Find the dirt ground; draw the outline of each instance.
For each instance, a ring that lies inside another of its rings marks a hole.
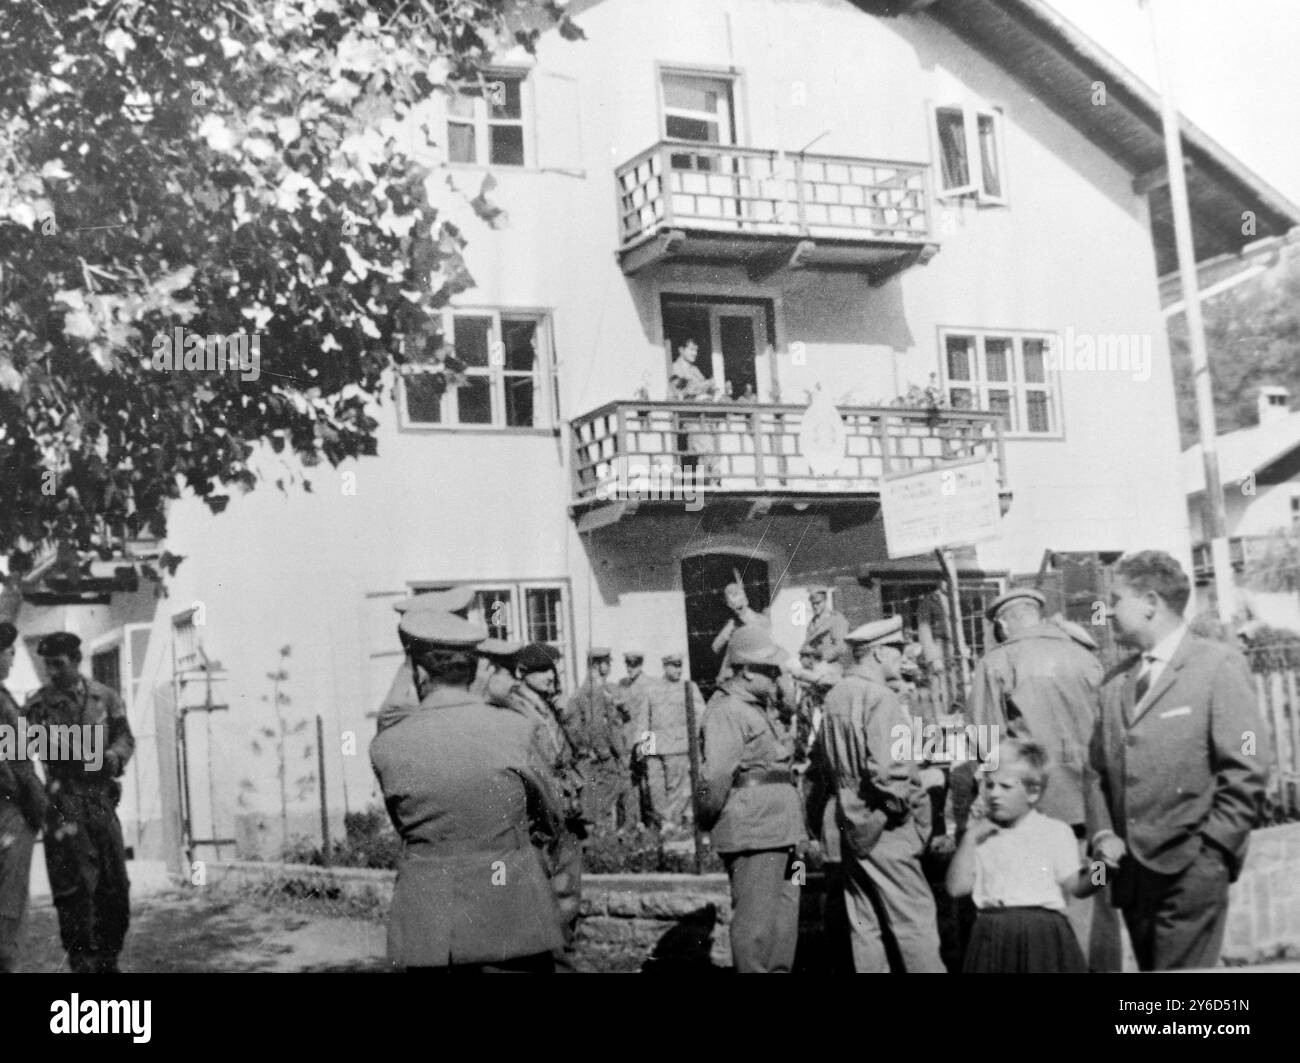
[[[123,972],[377,972],[386,970],[384,924],[370,920],[329,917],[289,910],[226,894],[196,890],[169,890],[143,897],[132,904],[132,922],[120,963]],[[66,970],[66,959],[58,939],[57,917],[49,900],[34,905],[27,922],[21,971],[49,973]]]

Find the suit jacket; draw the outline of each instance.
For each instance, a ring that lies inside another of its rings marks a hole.
[[[1072,825],[1085,823],[1085,791],[1097,783],[1088,765],[1090,741],[1097,722],[1104,669],[1098,660],[1056,625],[1044,623],[1018,633],[986,653],[977,666],[971,685],[970,700],[972,721],[978,726],[996,726],[1012,737],[1029,737],[1044,746],[1052,760],[1049,783],[1036,810]]]
[[[560,806],[539,755],[544,739],[537,734],[538,724],[517,713],[493,708],[464,689],[434,687],[421,703],[379,733],[371,744],[371,759],[391,819],[404,844],[390,913],[388,943],[390,961],[399,966],[439,966],[494,962],[552,951],[563,946],[558,913],[541,851],[532,844],[533,835],[552,839],[559,828]]]
[[[1250,831],[1261,820],[1270,742],[1257,708],[1256,693],[1245,660],[1233,647],[1186,634],[1140,706],[1134,705],[1140,653],[1113,669],[1103,686],[1101,716],[1091,742],[1090,757],[1101,784],[1088,808],[1089,835],[1110,829],[1125,840],[1133,860],[1158,873],[1177,874],[1191,864],[1207,839],[1224,852],[1234,881],[1246,856]]]

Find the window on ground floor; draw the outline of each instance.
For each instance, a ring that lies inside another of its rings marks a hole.
[[[882,580],[880,584],[881,605],[885,617],[902,616],[905,630],[910,639],[917,639],[922,616],[928,616],[932,624],[938,623],[940,615],[946,619],[946,605],[934,601],[940,592],[946,590],[940,581],[919,577],[914,579]],[[984,610],[1001,594],[1001,583],[996,580],[961,579],[958,584],[962,618],[962,631],[968,650],[978,658],[992,644],[991,635],[986,632]]]

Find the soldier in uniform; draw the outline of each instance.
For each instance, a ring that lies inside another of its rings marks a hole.
[[[649,728],[649,698],[654,682],[643,672],[644,654],[638,650],[629,650],[623,654],[626,673],[613,690],[614,702],[625,722],[625,746],[631,753],[628,784],[638,808],[639,822],[649,827],[654,824],[654,814],[647,770],[646,747]]]
[[[122,792],[118,781],[134,749],[134,739],[120,698],[112,689],[79,674],[80,640],[75,634],[61,632],[45,636],[37,647],[49,681],[30,698],[24,710],[29,725],[79,727],[83,759],[71,759],[72,745],[60,751],[51,745],[46,765],[48,802],[44,834],[47,871],[59,920],[61,941],[68,954],[70,968],[77,973],[118,973],[117,961],[129,924],[129,885],[122,832],[116,810]]]
[[[476,589],[470,586],[462,585],[444,591],[416,594],[398,601],[393,606],[400,618],[424,610],[455,615],[465,618],[476,597]],[[396,671],[388,692],[377,713],[377,726],[379,731],[384,730],[393,719],[402,717],[410,709],[418,705],[409,658],[404,657]]]
[[[558,905],[565,945],[555,958],[557,970],[567,973],[574,971],[573,950],[580,913],[582,858],[581,841],[587,836],[587,825],[582,804],[584,781],[578,762],[577,750],[565,729],[555,703],[560,689],[555,653],[549,645],[534,643],[522,648],[515,657],[515,682],[509,693],[509,707],[540,726],[545,740],[542,753],[562,801],[562,822],[548,853],[551,882]]]
[[[392,721],[371,743],[370,757],[392,821],[404,844],[389,918],[388,955],[395,967],[442,972],[551,972],[564,941],[541,843],[551,845],[559,829],[561,808],[540,753],[546,743],[538,721],[492,707],[469,691],[478,666],[473,650],[487,636],[484,629],[452,614],[421,610],[404,614],[398,632],[408,656],[418,702]]]
[[[809,589],[808,594],[812,615],[806,629],[805,644],[811,646],[820,660],[845,666],[851,663],[851,656],[844,638],[850,628],[847,619],[842,613],[829,609],[829,588],[820,586]]]
[[[649,690],[647,738],[644,743],[650,814],[654,823],[662,828],[675,828],[688,825],[691,821],[690,742],[685,701],[689,695],[698,714],[703,714],[704,704],[699,688],[690,680],[683,678],[683,657],[679,652],[662,657],[663,678]]]
[[[713,849],[722,856],[730,881],[733,913],[730,928],[733,961],[737,972],[789,973],[792,969],[797,941],[800,888],[791,877],[795,847],[805,836],[801,804],[792,773],[793,750],[774,717],[783,662],[788,657],[762,625],[745,625],[731,637],[729,651],[735,672],[712,698],[704,715],[699,811],[702,828],[709,831]]]
[[[519,653],[524,648],[524,644],[506,640],[488,637],[477,647],[476,652],[480,659],[479,671],[472,689],[474,693],[481,695],[489,704],[502,708],[512,708],[511,696],[517,681],[515,672]]]
[[[18,747],[20,716],[17,704],[3,683],[12,668],[17,631],[13,624],[4,621],[0,626],[0,725],[14,755],[8,760],[0,748],[0,973],[10,973],[18,970],[18,949],[28,901],[31,861],[35,839],[41,828],[46,810],[46,796],[33,764]]]
[[[827,801],[836,801],[835,818],[840,830],[846,905],[848,910],[854,966],[858,972],[889,972],[889,945],[896,947],[896,963],[906,972],[939,972],[945,969],[941,960],[935,901],[921,867],[921,856],[930,837],[929,799],[921,787],[917,764],[910,760],[912,723],[887,681],[897,677],[904,641],[901,616],[862,625],[846,637],[853,650],[855,666],[827,695],[812,758],[809,823],[822,824]],[[900,732],[909,736],[902,760],[895,757]]]
[[[1090,743],[1100,710],[1100,691],[1104,670],[1096,656],[1083,647],[1065,627],[1044,619],[1045,597],[1034,588],[1018,588],[1007,592],[989,605],[985,615],[997,628],[1003,642],[988,650],[975,669],[971,687],[971,721],[978,726],[996,727],[1000,736],[1032,740],[1046,748],[1053,762],[1049,784],[1037,808],[1041,813],[1070,825],[1084,850],[1087,791],[1100,785],[1088,761]],[[1119,968],[1118,927],[1102,897],[1068,898],[1066,914],[1093,969]]]
[[[588,678],[570,699],[565,709],[563,721],[578,750],[586,778],[586,813],[593,823],[620,826],[626,822],[630,800],[627,772],[628,750],[626,743],[625,723],[607,683],[611,656],[610,649],[596,647],[588,653]]]

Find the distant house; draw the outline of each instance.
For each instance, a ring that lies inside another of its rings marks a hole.
[[[784,646],[798,649],[807,587],[825,583],[853,622],[892,612],[911,622],[939,578],[934,556],[890,557],[880,501],[887,475],[980,462],[994,470],[1004,507],[999,537],[957,557],[967,641],[980,648],[983,606],[1017,575],[1037,573],[1048,550],[1079,563],[1144,545],[1190,559],[1177,420],[1158,281],[1176,262],[1158,98],[1118,63],[1038,0],[576,0],[568,9],[588,39],[542,35],[535,54],[499,55],[491,80],[438,98],[439,181],[477,189],[490,174],[506,220],[465,219],[468,267],[477,285],[447,305],[435,325],[466,367],[466,384],[443,393],[411,364],[393,379],[395,400],[376,408],[378,457],[302,471],[266,447],[266,484],[215,516],[192,498],[171,507],[167,550],[186,557],[163,597],[50,572],[29,589],[23,631],[81,631],[97,674],[117,675],[142,742],[122,814],[130,843],[175,850],[177,790],[186,791],[192,839],[235,836],[236,795],[271,824],[279,801],[273,758],[253,751],[285,644],[289,717],[323,716],[330,808],[364,808],[376,793],[366,753],[376,710],[400,660],[392,603],[413,592],[471,583],[479,592],[473,615],[501,637],[548,642],[562,651],[565,688],[573,689],[592,643],[643,651],[653,672],[662,653],[683,652],[696,679],[717,675],[711,641],[727,617],[721,589],[738,572]],[[1253,210],[1261,240],[1300,224],[1300,211],[1186,121],[1183,132],[1198,253],[1208,258],[1242,251],[1241,210]],[[705,474],[703,506],[663,497],[612,497],[606,486],[627,467]],[[714,401],[686,400],[672,384],[674,363],[691,344]],[[225,664],[216,712],[207,712],[206,658]],[[290,751],[294,776],[315,766],[301,742]],[[943,401],[909,407],[894,400],[929,389]],[[308,478],[312,493],[270,485]]]
[[[1238,599],[1235,610],[1244,618],[1262,621],[1270,625],[1300,630],[1300,596],[1292,592],[1265,592],[1241,586],[1241,576],[1248,562],[1265,548],[1268,538],[1280,530],[1300,535],[1300,412],[1290,410],[1291,397],[1286,387],[1268,386],[1259,389],[1257,425],[1219,435],[1216,446],[1223,490],[1226,524],[1234,570],[1238,575]],[[1183,481],[1186,487],[1195,574],[1199,583],[1210,584],[1214,570],[1206,534],[1207,522],[1203,452],[1199,443],[1183,452]]]

